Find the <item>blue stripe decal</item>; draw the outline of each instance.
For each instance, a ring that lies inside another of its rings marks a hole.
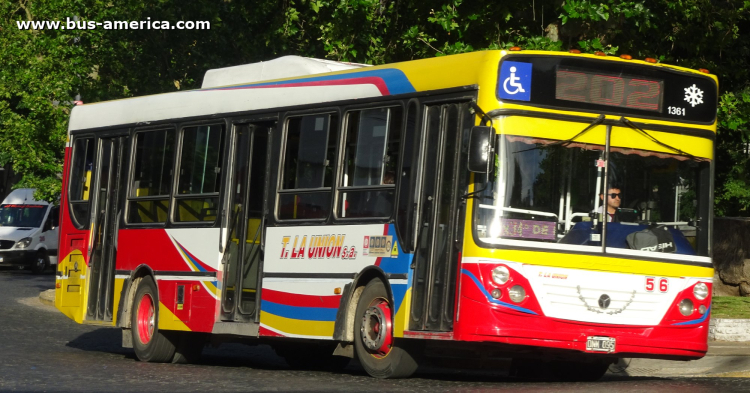
[[[282,317],[292,319],[314,321],[320,321],[333,322],[336,320],[337,308],[299,307],[275,303],[265,300],[261,300],[261,310]]]
[[[382,69],[380,70],[374,70],[335,75],[295,79],[291,80],[229,86],[217,88],[210,88],[204,90],[220,90],[267,86],[282,86],[286,84],[341,80],[369,77],[377,77],[382,79],[387,87],[390,94],[402,94],[415,92],[416,90],[402,71],[397,69]]]
[[[705,321],[708,317],[710,313],[711,306],[709,306],[709,307],[706,311],[701,318],[694,320],[676,323],[672,324],[672,326],[685,325],[690,325],[699,324]]]
[[[505,307],[518,311],[534,315],[538,315],[539,314],[531,310],[508,303],[500,301],[491,297],[490,293],[486,290],[478,279],[469,271],[465,269],[462,269],[461,272],[471,278],[477,287],[486,297],[489,302]]]
[[[175,242],[183,253],[186,258],[193,264],[198,271],[205,272],[207,271],[201,264],[196,261],[180,243],[175,240]]]

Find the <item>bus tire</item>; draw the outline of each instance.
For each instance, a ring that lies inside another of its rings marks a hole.
[[[49,258],[43,250],[39,250],[34,257],[33,265],[32,263],[31,268],[31,272],[34,274],[41,274],[47,270],[50,265]]]
[[[162,332],[158,329],[158,289],[152,277],[148,276],[140,280],[136,292],[134,299],[134,305],[131,312],[131,327],[133,346],[135,353],[139,360],[147,362],[168,362],[172,361],[176,349],[174,343]]]
[[[385,286],[381,280],[373,279],[366,285],[357,305],[354,324],[354,341],[357,357],[367,373],[373,377],[380,378],[405,378],[411,376],[416,370],[418,365],[415,359],[393,336],[393,308],[387,294]]]

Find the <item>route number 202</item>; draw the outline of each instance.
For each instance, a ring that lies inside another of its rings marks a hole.
[[[657,279],[653,277],[646,277],[645,288],[646,292],[653,292],[656,288],[657,283]],[[664,293],[668,292],[669,283],[667,278],[659,278],[658,281],[658,291]]]

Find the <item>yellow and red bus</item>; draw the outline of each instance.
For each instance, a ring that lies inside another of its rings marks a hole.
[[[518,375],[548,374],[570,379],[598,379],[618,357],[639,357],[690,360],[706,354],[713,271],[711,261],[713,162],[718,84],[710,73],[645,61],[584,54],[517,50],[479,52],[377,66],[368,66],[292,57],[207,72],[201,89],[76,106],[71,114],[64,172],[56,307],[78,323],[121,327],[124,342],[142,361],[181,362],[196,360],[207,341],[252,340],[271,344],[292,366],[337,368],[355,356],[370,375],[384,378],[409,377],[422,359],[441,351],[513,357],[512,372]]]

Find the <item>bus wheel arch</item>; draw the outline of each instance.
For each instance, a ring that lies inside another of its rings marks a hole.
[[[348,284],[343,296],[335,324],[334,333],[334,339],[346,343],[353,343],[355,338],[354,332],[355,316],[357,305],[366,285],[371,281],[375,279],[381,280],[386,288],[388,298],[392,301],[393,297],[391,289],[385,273],[382,269],[376,266],[369,266],[364,269],[356,276],[351,284]]]
[[[124,305],[118,315],[118,325],[123,328],[127,329],[131,328],[131,314],[134,304],[136,291],[141,280],[145,277],[150,276],[155,281],[153,270],[145,264],[140,265],[132,272],[130,277],[127,282],[126,289],[124,290],[123,297],[124,301],[120,303]]]

